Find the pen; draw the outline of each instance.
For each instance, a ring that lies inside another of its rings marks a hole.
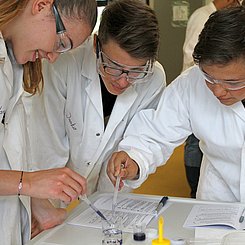
[[[239,219],[239,223],[242,223],[244,221],[245,213],[245,208],[244,208],[241,215]]]
[[[165,195],[159,202],[156,208],[156,213],[160,213],[159,212],[166,203],[168,199],[167,195],[166,197]]]
[[[90,207],[91,208],[104,220],[110,225],[111,225],[111,224],[102,213],[100,210],[95,207],[87,197],[86,195],[80,195],[79,198],[87,203]]]

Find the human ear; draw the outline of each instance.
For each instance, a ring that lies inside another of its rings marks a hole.
[[[44,10],[46,11],[50,11],[53,3],[55,1],[53,0],[34,0],[32,3],[32,14],[34,15],[39,13]]]

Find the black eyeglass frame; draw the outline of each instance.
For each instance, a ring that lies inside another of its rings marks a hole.
[[[61,18],[57,7],[54,0],[54,2],[52,6],[52,9],[55,17],[56,27],[56,33],[58,37],[58,40],[56,44],[57,47],[54,48],[54,52],[61,53],[63,53],[69,51],[73,46],[72,40],[67,36],[66,32],[67,32],[63,22]]]
[[[132,71],[125,69],[123,69],[123,67],[119,69],[116,68],[111,66],[105,62],[104,63],[103,55],[110,61],[114,64],[117,65],[121,66],[122,65],[110,59],[101,49],[101,45],[98,36],[96,36],[96,49],[97,67],[98,73],[103,76],[104,76],[101,72],[99,66],[102,65],[105,73],[116,78],[120,77],[122,74],[126,74],[127,76],[127,81],[131,84],[139,83],[143,83],[147,81],[146,80],[145,78],[153,74],[153,62],[149,60],[148,62],[147,60],[147,65],[143,65],[142,67],[148,66],[148,69],[144,71],[138,71],[136,70]],[[111,69],[116,70],[122,72],[119,74],[115,74],[108,72],[108,69]],[[140,77],[130,77],[129,73],[131,72],[136,74],[143,75]],[[134,66],[136,67],[131,67],[133,68],[137,68],[141,66]],[[99,62],[100,59],[103,62]]]

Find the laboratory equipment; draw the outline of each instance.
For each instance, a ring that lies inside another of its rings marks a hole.
[[[153,240],[152,241],[152,245],[170,245],[170,240],[167,239],[163,237],[163,222],[164,224],[163,218],[164,217],[160,216],[158,222],[158,238]]]
[[[116,216],[111,216],[109,219],[109,223],[107,222],[103,219],[102,222],[102,245],[122,245],[123,241],[122,230],[122,217],[120,216],[114,217]]]

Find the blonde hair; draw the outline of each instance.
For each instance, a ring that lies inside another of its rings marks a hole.
[[[38,90],[39,92],[39,84],[41,89],[43,86],[43,80],[42,73],[41,60],[38,59],[34,62],[27,62],[27,63],[23,65],[23,72],[24,70],[23,78],[23,82],[24,90],[30,93],[35,94]],[[26,6],[29,0],[19,0],[21,1],[14,0],[10,0],[6,1],[2,0],[0,2],[0,30],[6,25],[14,19]]]

